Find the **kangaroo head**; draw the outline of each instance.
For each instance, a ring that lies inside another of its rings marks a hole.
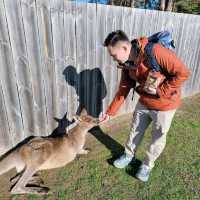
[[[80,114],[80,116],[74,116],[75,121],[79,123],[79,125],[81,125],[88,128],[89,129],[90,129],[98,125],[99,123],[99,119],[97,118],[95,118],[87,114],[87,111],[84,109],[83,108]]]

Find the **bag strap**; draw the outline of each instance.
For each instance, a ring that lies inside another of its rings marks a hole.
[[[145,52],[148,57],[150,61],[152,71],[161,72],[162,72],[162,70],[158,63],[157,62],[156,58],[153,56],[152,51],[154,44],[153,42],[148,42],[148,43],[145,47]]]

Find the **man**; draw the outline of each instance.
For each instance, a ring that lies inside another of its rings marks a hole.
[[[190,73],[188,69],[176,55],[174,52],[157,43],[153,45],[152,54],[163,72],[153,72],[151,67],[150,60],[145,50],[145,47],[148,43],[148,39],[144,37],[130,41],[123,31],[120,30],[110,33],[104,41],[104,45],[114,60],[118,62],[118,68],[122,69],[119,88],[112,102],[105,113],[100,119],[103,122],[107,121],[110,117],[115,115],[119,108],[122,104],[130,91],[131,87],[135,86],[136,81],[138,85],[135,89],[140,96],[139,101],[136,106],[133,116],[133,120],[128,139],[125,145],[125,150],[123,155],[113,162],[114,166],[118,168],[124,168],[131,162],[135,160],[135,155],[137,148],[140,143],[147,128],[151,121],[153,122],[152,139],[151,144],[141,165],[136,175],[137,178],[144,182],[148,180],[151,171],[157,158],[160,156],[165,146],[167,133],[169,129],[174,115],[181,102],[181,87],[184,81],[188,78]]]

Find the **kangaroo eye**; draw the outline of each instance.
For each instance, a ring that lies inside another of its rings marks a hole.
[[[90,122],[91,120],[87,117],[83,116],[82,119],[82,120],[86,122]]]
[[[83,120],[85,121],[86,119],[87,118],[83,116],[82,119]]]

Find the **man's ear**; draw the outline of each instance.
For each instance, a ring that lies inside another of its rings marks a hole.
[[[126,45],[123,45],[122,47],[126,52],[128,48]]]
[[[87,109],[83,108],[80,114],[80,116],[87,115],[88,115],[86,110]]]

